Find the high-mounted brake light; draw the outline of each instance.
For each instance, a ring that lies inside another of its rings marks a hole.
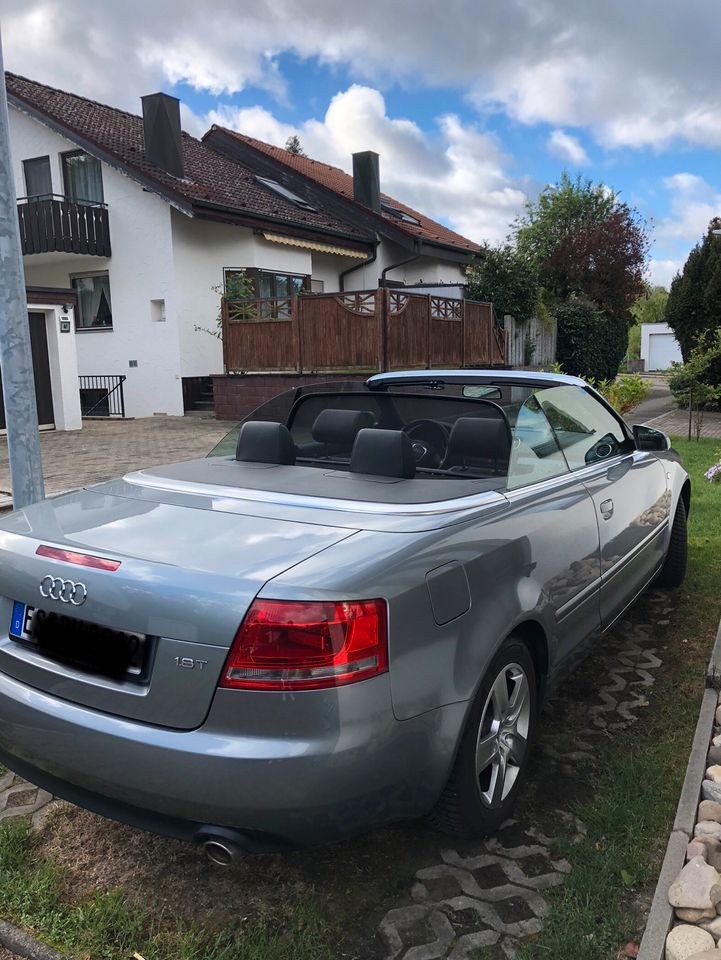
[[[115,571],[121,566],[121,561],[88,555],[44,545],[40,545],[36,551],[36,555],[86,567],[108,571]]]
[[[253,602],[235,638],[221,677],[220,686],[226,688],[265,690],[293,690],[335,687],[366,679],[388,671],[387,617],[385,600],[334,602],[302,602],[258,599]]]

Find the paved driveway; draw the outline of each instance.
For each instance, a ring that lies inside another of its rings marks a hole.
[[[68,432],[52,431],[41,434],[41,446],[46,494],[53,494],[111,478],[136,469],[154,465],[205,456],[234,424],[219,421],[189,417],[154,417],[127,421],[85,420],[81,431]],[[6,442],[3,438],[0,442],[0,497],[10,493],[10,480]]]

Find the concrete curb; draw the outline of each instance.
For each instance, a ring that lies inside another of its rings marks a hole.
[[[693,835],[701,791],[701,787],[707,765],[707,756],[713,731],[716,710],[718,705],[718,691],[721,687],[721,627],[720,623],[707,670],[706,684],[672,832],[670,836],[639,951],[638,960],[663,960],[665,952],[665,941],[673,920],[673,909],[668,900],[669,887],[684,866],[686,847]]]
[[[27,933],[15,927],[10,923],[0,920],[0,944],[18,956],[30,960],[68,960],[65,956],[52,948],[36,940]]]

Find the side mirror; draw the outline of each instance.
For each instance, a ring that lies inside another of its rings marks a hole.
[[[647,451],[665,451],[670,449],[671,445],[669,437],[662,432],[644,425],[634,425],[632,428],[637,449]]]

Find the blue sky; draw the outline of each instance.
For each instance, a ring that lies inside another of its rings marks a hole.
[[[280,144],[297,132],[308,154],[349,169],[352,151],[375,148],[381,155],[382,188],[477,241],[500,242],[526,201],[566,169],[608,184],[647,218],[652,229],[651,281],[667,284],[721,207],[721,88],[716,75],[721,36],[721,13],[715,1],[608,0],[602,5],[576,0],[448,0],[442,5],[426,0],[365,0],[361,7],[330,0],[216,0],[211,8],[184,0],[128,0],[122,5],[105,0],[0,0],[6,66],[26,76],[138,112],[140,95],[161,88],[182,98],[185,129],[199,135],[214,121]]]

